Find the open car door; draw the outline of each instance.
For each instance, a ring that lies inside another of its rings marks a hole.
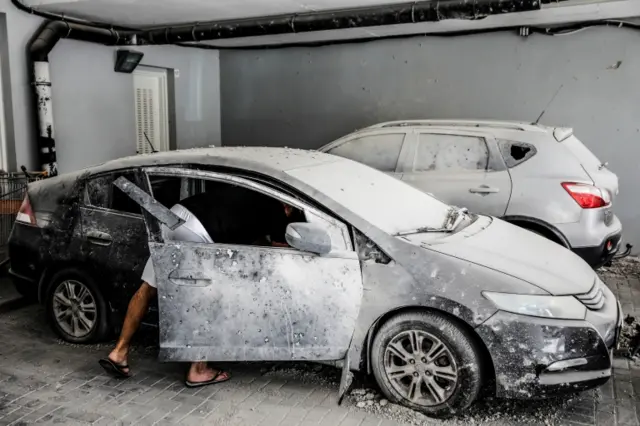
[[[345,225],[291,197],[242,178],[210,172],[163,169],[165,173],[178,175],[197,174],[198,178],[214,180],[233,180],[233,185],[242,185],[274,197],[304,211],[308,221],[326,227],[331,239],[331,252],[320,255],[291,248],[195,243],[166,240],[167,228],[174,229],[181,225],[181,220],[147,193],[123,177],[113,183],[143,207],[150,240],[149,245],[158,287],[160,339],[160,359],[164,361],[226,361],[343,360],[347,355],[360,307],[363,289],[360,266]]]

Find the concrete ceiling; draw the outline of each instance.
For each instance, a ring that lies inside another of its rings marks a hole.
[[[123,26],[142,28],[186,23],[219,21],[231,19],[248,18],[373,6],[384,4],[408,3],[408,0],[196,0],[20,0],[26,5],[39,10]],[[567,0],[557,3],[543,4],[542,10],[537,11],[496,15],[477,20],[449,20],[411,24],[395,25],[267,36],[236,38],[203,42],[217,47],[247,47],[251,46],[323,42],[341,40],[373,38],[400,35],[425,34],[524,26],[544,26],[601,20],[624,19],[640,16],[640,0]]]

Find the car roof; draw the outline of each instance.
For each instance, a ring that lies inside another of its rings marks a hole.
[[[339,138],[319,148],[319,152],[326,152],[348,140],[364,134],[375,134],[379,132],[392,133],[396,131],[405,131],[409,129],[417,129],[428,130],[432,132],[444,131],[451,132],[470,132],[500,139],[505,139],[523,142],[538,143],[548,140],[554,141],[554,131],[559,130],[573,132],[572,128],[546,126],[539,124],[520,121],[464,119],[417,119],[413,120],[401,120],[378,123],[355,131]]]
[[[266,147],[210,147],[179,150],[131,156],[113,160],[73,172],[60,175],[56,177],[36,182],[34,186],[53,184],[54,182],[74,180],[83,175],[92,175],[130,168],[192,164],[233,167],[249,171],[271,172],[275,173],[288,171],[296,168],[307,167],[338,161],[347,161],[342,158],[314,151],[288,148]]]
[[[380,123],[367,127],[367,129],[405,127],[432,127],[456,129],[472,128],[498,131],[500,130],[517,131],[543,132],[547,133],[553,130],[553,128],[535,123],[520,121],[498,120],[457,119],[420,119],[416,120],[399,120]]]
[[[234,166],[245,169],[252,169],[251,164],[258,166],[284,172],[295,168],[311,166],[334,161],[342,161],[338,158],[312,151],[288,148],[268,147],[212,147],[208,148],[200,148],[179,150],[132,156],[109,161],[100,165],[89,168],[85,170],[93,174],[126,168],[183,164],[193,164]]]

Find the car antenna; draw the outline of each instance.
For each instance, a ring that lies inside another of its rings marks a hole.
[[[147,132],[143,132],[144,135],[146,139],[152,150],[152,153],[156,153],[158,152],[154,147],[152,143],[148,137],[146,133]]]
[[[546,111],[555,99],[558,94],[563,87],[563,84],[561,84],[555,93],[552,98],[542,111],[536,120],[533,124],[536,125],[538,124],[540,120],[546,112]]]

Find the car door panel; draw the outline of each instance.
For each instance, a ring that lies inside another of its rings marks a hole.
[[[168,241],[158,223],[171,222],[172,212],[154,202],[153,198],[122,178],[116,184],[135,199],[147,212],[145,218],[149,228],[151,257],[154,265],[159,294],[160,358],[167,361],[215,360],[220,361],[303,360],[337,360],[346,356],[356,324],[363,293],[360,263],[350,241],[334,241],[343,237],[340,228],[332,234],[332,252],[322,256],[293,249],[223,244],[208,244]],[[281,194],[281,200],[300,208],[300,201]],[[303,211],[313,213],[316,222],[324,214],[307,206]],[[207,176],[215,173],[190,171],[193,176]],[[236,185],[244,181],[237,177],[228,177]],[[249,186],[271,192],[252,181]]]
[[[87,197],[87,201],[80,209],[80,223],[82,235],[81,250],[83,261],[89,268],[95,271],[94,275],[101,285],[109,286],[110,289],[115,287],[117,291],[108,290],[105,294],[116,309],[124,313],[130,299],[140,285],[140,277],[149,252],[147,245],[148,241],[146,228],[142,215],[122,212],[106,208],[91,205]],[[103,191],[108,192],[112,179],[107,179]],[[118,298],[111,300],[111,294],[117,294]]]
[[[448,169],[444,167],[434,167],[429,170],[417,170],[416,166],[419,160],[420,150],[415,148],[412,162],[403,164],[403,181],[423,191],[431,194],[446,203],[461,207],[466,207],[472,212],[498,216],[504,215],[508,205],[512,188],[510,175],[501,159],[496,157],[500,155],[492,138],[476,136],[472,134],[460,135],[484,140],[488,157],[486,166],[475,169]],[[419,142],[419,136],[411,141],[416,147]],[[438,136],[437,133],[417,133],[432,136]],[[455,134],[451,136],[459,136]]]
[[[294,250],[214,244],[176,243],[151,244],[150,248],[157,276],[160,319],[160,358],[165,361],[194,361],[331,360],[343,358],[349,346],[355,325],[362,293],[359,261],[355,258],[323,257]]]

